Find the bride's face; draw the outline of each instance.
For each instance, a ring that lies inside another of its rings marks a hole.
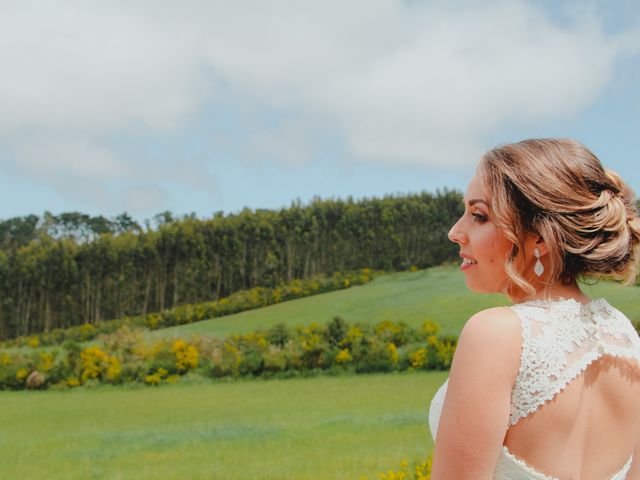
[[[513,245],[495,225],[491,217],[491,202],[485,193],[479,177],[475,175],[469,184],[464,199],[465,211],[463,215],[448,232],[449,239],[460,246],[460,254],[462,261],[460,268],[465,273],[466,283],[469,289],[476,292],[489,293],[504,292],[508,277],[504,267]]]

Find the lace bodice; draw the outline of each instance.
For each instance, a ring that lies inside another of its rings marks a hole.
[[[582,304],[572,299],[563,299],[554,301],[531,301],[511,306],[520,319],[522,332],[522,346],[519,371],[512,390],[509,421],[510,426],[514,425],[521,419],[536,411],[539,407],[559,393],[591,363],[604,354],[634,359],[640,362],[640,339],[627,317],[603,299],[597,299],[587,304]],[[534,470],[512,454],[504,446],[493,480],[520,479],[553,480]],[[437,392],[432,401],[429,414],[429,423],[434,440],[447,388],[448,380]],[[630,458],[623,469],[610,480],[623,480],[632,462]]]
[[[533,412],[546,401],[550,400],[558,393],[592,362],[604,354],[634,358],[640,362],[640,339],[626,316],[611,306],[603,299],[597,299],[585,305],[571,299],[552,302],[544,301],[532,301],[510,307],[519,315],[522,331],[522,347],[520,369],[512,392],[509,424],[514,425],[517,421]]]

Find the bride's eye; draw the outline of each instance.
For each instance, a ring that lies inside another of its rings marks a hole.
[[[477,213],[473,213],[472,215],[474,219],[475,222],[479,223],[483,223],[487,221],[487,216],[483,214]]]

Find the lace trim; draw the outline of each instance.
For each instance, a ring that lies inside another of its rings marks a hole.
[[[514,402],[512,402],[512,410],[509,420],[509,425],[513,426],[521,419],[535,412],[546,403],[552,400],[557,395],[566,389],[568,385],[596,360],[605,355],[610,355],[619,358],[629,358],[634,359],[640,362],[640,353],[626,350],[613,353],[614,347],[607,347],[611,350],[601,353],[597,351],[591,352],[579,363],[572,366],[568,373],[561,378],[552,390],[545,392],[544,395],[539,395],[534,399],[536,403],[525,405],[521,408],[514,407]],[[624,350],[620,346],[619,350]]]
[[[605,299],[599,298],[585,305],[573,299],[562,299],[553,301],[535,300],[511,306],[521,322],[522,347],[519,372],[512,390],[509,422],[510,426],[539,409],[542,405],[551,400],[592,363],[603,355],[635,359],[640,363],[640,339],[625,315],[609,305]],[[571,365],[567,367],[567,359],[575,350],[584,346],[588,347],[584,354]],[[627,346],[611,344],[612,340],[605,341],[602,335],[624,342]],[[533,331],[534,325],[538,330]]]
[[[561,480],[556,477],[550,477],[530,467],[526,462],[512,454],[504,444],[502,450],[503,456],[505,460],[512,463],[519,469],[527,473],[530,478],[538,480]],[[508,469],[506,462],[500,461],[495,473],[494,478],[500,474],[513,474]],[[510,477],[504,476],[505,479]]]
[[[507,447],[503,445],[502,450],[504,461],[500,460],[493,479],[499,479],[501,478],[508,479],[512,477],[508,476],[500,477],[500,474],[505,475],[513,474],[515,472],[509,471],[509,464],[505,462],[511,462],[512,465],[528,474],[531,479],[540,480],[561,480],[556,477],[547,476],[543,473],[536,470],[531,467],[523,460],[517,457],[509,451]],[[633,458],[632,454],[625,464],[610,480],[623,480],[630,469]]]

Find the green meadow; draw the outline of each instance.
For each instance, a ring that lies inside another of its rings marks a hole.
[[[343,479],[378,478],[377,472],[397,467],[400,461],[424,461],[433,447],[427,425],[427,410],[429,401],[446,376],[446,372],[414,372],[410,373],[328,377],[281,380],[260,380],[168,385],[158,388],[103,387],[41,392],[0,392],[0,462],[3,478],[62,480],[83,479]]]
[[[390,374],[323,376],[277,380],[209,380],[189,375],[178,384],[151,388],[143,385],[82,387],[61,391],[40,391],[0,392],[0,469],[3,478],[38,479],[341,479],[378,479],[378,473],[397,467],[402,460],[416,462],[424,460],[433,448],[426,421],[429,401],[448,373],[444,372],[407,372]],[[291,301],[233,315],[148,333],[152,336],[189,337],[193,335],[223,336],[266,328],[281,322],[292,326],[326,322],[338,314],[348,322],[376,323],[384,320],[403,321],[416,327],[429,319],[441,325],[441,333],[457,335],[468,317],[484,308],[508,303],[498,295],[479,295],[466,291],[463,274],[454,266],[385,275],[365,285]],[[591,297],[604,297],[634,320],[640,320],[640,288],[604,282],[583,287]]]
[[[223,337],[233,333],[245,333],[259,329],[266,329],[278,323],[284,323],[291,326],[327,322],[338,314],[350,323],[359,322],[374,324],[384,320],[403,321],[418,328],[425,320],[432,320],[441,326],[440,333],[458,335],[467,318],[485,308],[509,304],[505,297],[498,295],[484,295],[471,292],[465,287],[464,274],[455,266],[443,266],[412,272],[394,273],[379,277],[367,284],[337,291],[285,302],[258,309],[181,326],[168,328],[152,332],[151,336],[173,336],[186,338],[192,335],[207,335]],[[632,319],[640,320],[640,287],[634,286],[630,287],[608,282],[599,282],[592,285],[583,285],[585,292],[593,298],[604,297],[614,306],[620,309]]]

